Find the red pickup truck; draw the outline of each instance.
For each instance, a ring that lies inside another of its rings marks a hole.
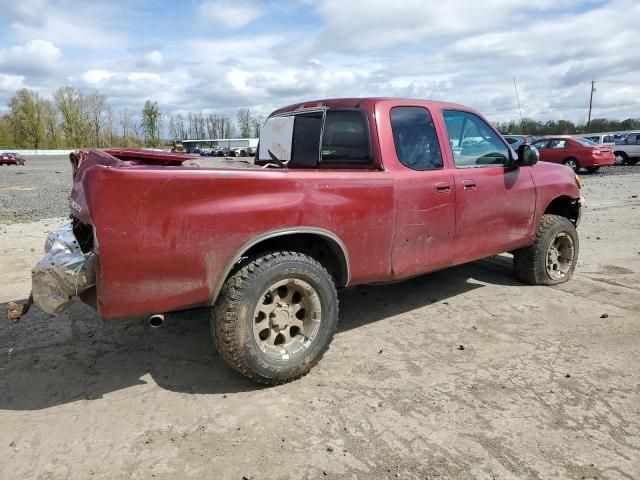
[[[54,314],[65,308],[72,296],[95,297],[95,305],[102,318],[147,315],[204,306],[211,307],[211,332],[222,358],[241,373],[261,383],[276,384],[296,379],[308,372],[328,348],[338,323],[338,288],[396,281],[505,252],[513,252],[515,277],[530,284],[553,285],[570,279],[578,257],[577,227],[581,214],[580,178],[564,166],[540,163],[536,148],[525,144],[515,153],[490,123],[472,109],[452,103],[401,99],[370,98],[325,100],[293,105],[273,112],[264,125],[254,163],[225,160],[225,167],[213,167],[210,160],[175,154],[137,150],[87,150],[71,155],[75,182],[70,199],[71,221],[48,236],[44,259],[33,269],[33,299],[43,309]]]

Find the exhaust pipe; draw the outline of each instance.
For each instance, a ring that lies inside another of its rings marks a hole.
[[[164,324],[165,319],[164,314],[155,314],[151,316],[150,315],[148,322],[149,326],[152,328],[161,328]]]

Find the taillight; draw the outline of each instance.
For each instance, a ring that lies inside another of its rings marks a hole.
[[[592,154],[594,155],[598,155],[602,152],[599,149],[595,148],[592,150]]]

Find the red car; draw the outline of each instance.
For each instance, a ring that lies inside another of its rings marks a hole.
[[[14,153],[6,152],[0,154],[0,165],[25,165],[25,159],[20,154]]]
[[[516,154],[488,121],[468,107],[451,103],[406,99],[354,98],[317,101],[293,105],[273,112],[262,128],[255,164],[223,161],[223,168],[212,167],[210,159],[186,158],[184,154],[130,150],[89,150],[71,154],[75,181],[70,197],[71,221],[48,236],[44,257],[32,271],[33,301],[46,312],[59,313],[78,294],[97,308],[103,319],[151,314],[150,324],[158,326],[164,312],[199,307],[210,308],[213,341],[222,357],[239,372],[261,383],[277,384],[296,379],[308,372],[329,347],[339,318],[337,289],[363,284],[393,282],[504,252],[514,252],[514,273],[521,281],[537,285],[555,285],[571,279],[580,250],[577,232],[582,207],[580,179],[566,167],[538,162],[537,150],[524,144]]]
[[[563,164],[569,167],[577,173],[581,168],[585,168],[589,173],[595,173],[600,167],[614,165],[615,161],[615,157],[611,146],[603,145],[599,145],[594,142],[583,138],[565,137],[550,137],[539,140],[533,144],[539,151],[541,161]]]

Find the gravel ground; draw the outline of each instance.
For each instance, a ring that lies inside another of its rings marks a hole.
[[[513,280],[510,256],[503,255],[387,286],[366,286],[340,291],[340,324],[329,352],[307,377],[290,384],[271,388],[259,387],[226,367],[212,345],[205,309],[168,314],[165,328],[151,331],[141,318],[102,322],[91,309],[78,302],[56,319],[34,309],[17,322],[6,319],[7,304],[0,303],[0,479],[149,479],[391,479],[627,479],[640,478],[640,220],[640,166],[587,176],[583,192],[589,205],[580,228],[580,258],[574,279],[557,287],[531,287]],[[40,258],[46,233],[59,219],[0,224],[0,302],[24,301],[29,291],[29,268]]]
[[[69,212],[67,197],[72,187],[71,168],[68,155],[58,156],[36,156],[26,157],[26,166],[0,166],[0,222],[20,222],[60,216],[67,216]]]

